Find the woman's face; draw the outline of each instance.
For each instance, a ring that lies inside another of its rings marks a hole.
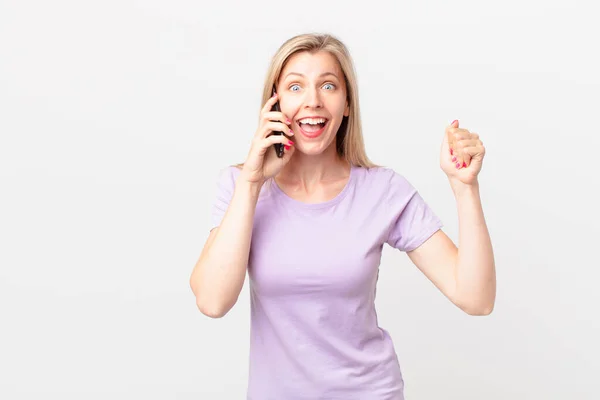
[[[344,117],[349,114],[344,77],[336,58],[327,52],[323,51],[312,54],[307,52],[296,53],[290,58],[281,73],[277,89],[281,111],[292,121],[291,127],[295,134],[293,140],[296,148],[305,154],[310,155],[320,154],[334,142],[336,134]]]

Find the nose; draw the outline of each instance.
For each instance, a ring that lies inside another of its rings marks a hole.
[[[305,103],[305,108],[322,108],[323,105],[321,97],[318,88],[313,88],[308,90],[307,90],[306,94]]]

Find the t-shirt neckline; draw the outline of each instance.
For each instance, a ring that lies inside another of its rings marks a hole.
[[[357,167],[355,165],[351,164],[350,172],[348,180],[343,188],[336,196],[329,200],[316,203],[308,203],[292,198],[280,188],[275,179],[271,179],[272,187],[277,197],[294,206],[306,209],[318,209],[328,207],[339,203],[346,195],[351,188],[354,182]]]

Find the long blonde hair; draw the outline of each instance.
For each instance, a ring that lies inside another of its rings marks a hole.
[[[290,57],[296,53],[306,51],[312,53],[327,51],[336,58],[344,75],[347,91],[347,98],[349,106],[349,117],[344,117],[336,135],[336,149],[339,156],[355,166],[371,168],[379,166],[370,161],[366,153],[363,136],[358,96],[358,88],[355,70],[350,54],[346,46],[337,38],[330,34],[308,33],[298,35],[289,39],[282,44],[271,60],[265,79],[262,96],[261,108],[272,95],[273,88],[276,84],[285,65]],[[241,167],[243,163],[235,165]]]

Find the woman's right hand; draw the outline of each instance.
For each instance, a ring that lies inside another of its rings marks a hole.
[[[241,173],[244,179],[251,183],[257,183],[261,184],[268,179],[278,174],[281,169],[287,164],[295,150],[292,142],[284,135],[274,135],[273,131],[280,131],[285,133],[290,136],[294,135],[289,126],[290,123],[285,115],[281,112],[271,110],[273,106],[278,100],[278,95],[276,94],[266,102],[261,111],[259,126],[254,136],[250,150]],[[273,146],[275,143],[280,143],[286,146],[284,149],[284,156],[278,159]]]

